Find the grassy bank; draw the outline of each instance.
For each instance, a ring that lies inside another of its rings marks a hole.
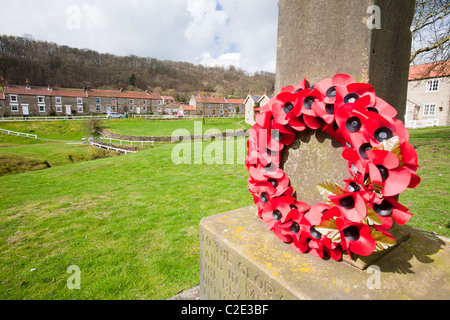
[[[431,128],[410,130],[410,142],[415,148],[418,154],[420,167],[417,174],[421,177],[421,183],[419,187],[415,189],[409,189],[402,193],[400,200],[402,204],[410,208],[410,211],[415,214],[408,223],[411,226],[435,232],[446,237],[450,237],[450,187],[449,183],[450,179],[450,127],[437,127]]]
[[[101,123],[102,127],[114,133],[118,134],[136,136],[171,136],[175,130],[182,129],[188,130],[192,135],[196,129],[200,133],[204,133],[208,130],[212,129],[216,129],[224,132],[228,129],[237,130],[242,130],[245,125],[242,118],[233,119],[223,118],[207,118],[204,126],[201,119],[195,120],[151,120],[136,118],[132,119],[127,119],[103,120]],[[241,125],[237,124],[242,121]]]
[[[80,163],[12,176],[0,177],[0,299],[164,299],[198,283],[199,258],[198,253],[198,224],[202,217],[252,204],[246,185],[247,172],[244,165],[172,165],[171,160],[172,144],[126,156]],[[81,290],[68,290],[66,284],[68,277],[66,270],[71,265],[78,265],[82,273]]]

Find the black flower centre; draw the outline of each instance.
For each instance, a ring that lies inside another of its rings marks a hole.
[[[310,228],[310,233],[313,238],[318,240],[319,239],[321,238],[322,234],[313,227]]]
[[[306,97],[303,104],[305,109],[309,109],[308,110],[312,108],[312,105],[314,101],[314,97]]]
[[[385,200],[380,204],[373,204],[373,208],[375,212],[379,215],[384,217],[388,216],[392,213],[393,209],[393,207],[391,203],[386,200]]]
[[[377,129],[374,134],[375,139],[379,142],[383,142],[383,141],[391,139],[393,136],[393,134],[392,130],[386,127],[381,127]]]
[[[359,185],[354,182],[351,182],[348,187],[349,192],[359,192],[360,190],[360,189]]]
[[[291,226],[290,225],[290,230],[293,234],[297,234],[300,230],[300,227],[298,223],[297,222],[293,222]]]
[[[345,104],[349,103],[353,103],[358,99],[361,97],[356,93],[350,93],[348,94],[344,97],[344,102]]]
[[[264,192],[260,195],[260,199],[262,203],[267,203],[269,201],[268,194]]]
[[[283,110],[285,114],[286,112],[286,114],[290,112],[294,107],[292,103],[290,102],[288,102],[284,105]]]
[[[334,106],[335,108],[334,104],[326,104],[325,109],[326,113],[332,115],[334,114]]]
[[[370,143],[366,143],[360,146],[359,153],[362,158],[367,160],[368,159],[367,152],[368,151],[372,150],[372,145],[371,147]]]
[[[355,117],[352,117],[348,119],[345,125],[347,130],[353,133],[359,131],[361,127],[361,122],[359,118]]]
[[[274,129],[271,130],[271,135],[272,139],[278,142],[280,141],[282,137],[282,133],[278,130]]]
[[[332,98],[336,97],[336,90],[335,86],[330,87],[327,91],[326,94],[328,98]]]
[[[282,215],[280,211],[278,210],[274,210],[272,214],[274,220],[276,221],[280,221],[282,217]]]
[[[384,166],[380,165],[376,165],[376,166],[378,169],[382,178],[382,181],[388,180],[387,179],[389,176],[388,168],[387,170]]]
[[[279,185],[278,184],[277,180],[273,179],[271,179],[267,180],[271,183],[274,188],[275,188]]]
[[[339,203],[341,207],[347,210],[353,209],[355,205],[355,203],[353,197],[349,196],[346,197],[339,200]]]
[[[360,235],[358,228],[357,228],[354,226],[350,226],[343,230],[343,232],[344,236],[351,241],[356,241],[359,239]]]

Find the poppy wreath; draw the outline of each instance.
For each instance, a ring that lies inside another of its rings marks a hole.
[[[386,249],[396,244],[394,237],[389,231],[395,223],[403,226],[413,215],[397,200],[404,189],[418,187],[420,179],[416,174],[418,166],[417,153],[409,142],[409,134],[402,122],[396,118],[397,110],[377,96],[371,84],[357,83],[350,75],[338,74],[331,79],[325,79],[311,87],[306,79],[296,86],[287,86],[266,105],[256,109],[255,124],[250,130],[250,137],[247,143],[248,151],[245,162],[249,172],[248,185],[258,210],[258,215],[278,238],[300,253],[310,253],[321,258],[341,259],[343,252],[364,256]],[[326,131],[343,146],[342,157],[348,161],[349,176],[343,189],[337,183],[325,182],[317,186],[325,199],[324,203],[310,205],[296,199],[288,176],[280,167],[280,155],[284,147],[293,144],[297,132],[308,129]]]

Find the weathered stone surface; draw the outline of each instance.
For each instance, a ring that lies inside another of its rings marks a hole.
[[[406,103],[411,37],[410,28],[414,13],[415,0],[344,0],[340,1],[318,0],[314,1],[304,0],[279,0],[278,42],[276,80],[276,93],[285,85],[295,85],[306,78],[313,84],[325,78],[329,78],[338,73],[347,73],[359,82],[368,82],[374,86],[378,96],[384,99],[395,107],[399,112],[398,118],[403,119]],[[379,6],[381,15],[381,29],[368,29],[367,22],[373,14],[367,12],[370,5]]]
[[[342,261],[323,260],[308,254],[299,254],[293,251],[290,246],[282,242],[266,229],[265,225],[256,215],[256,207],[252,206],[202,219],[200,226],[200,299],[281,299],[285,300],[302,299],[448,299],[450,295],[449,240],[438,237],[434,234],[403,226],[410,236],[398,246],[377,260],[375,264],[382,273],[377,274],[373,267],[363,270],[357,269]],[[380,283],[377,288],[377,275]]]
[[[349,178],[350,174],[348,170],[348,161],[344,160],[341,155],[343,150],[342,146],[329,135],[321,131],[306,130],[305,132],[298,132],[295,142],[290,146],[285,147],[281,154],[281,167],[290,178],[291,186],[293,186],[297,199],[312,204],[324,202],[324,199],[316,185],[326,182],[336,183],[342,187],[345,186],[344,180]]]

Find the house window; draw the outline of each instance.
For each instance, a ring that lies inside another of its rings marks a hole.
[[[96,103],[101,103],[101,98],[96,98]]]
[[[58,105],[57,107],[56,105],[56,112],[62,112],[62,105]]]
[[[11,107],[11,111],[14,112],[18,112],[19,110],[18,104],[12,104]]]
[[[147,107],[143,106],[142,110],[143,108],[143,111],[147,111]]]
[[[434,116],[436,113],[436,105],[434,104],[428,104],[424,105],[423,115],[426,116]]]
[[[220,115],[223,115],[224,114],[224,110],[222,108],[220,111]]]
[[[38,96],[38,103],[42,103],[41,104],[45,103],[44,96]]]
[[[146,105],[147,104],[147,100],[143,100],[142,103],[142,104]]]
[[[134,104],[134,100],[132,99],[130,99],[129,102],[129,104]]]
[[[77,104],[81,105],[82,103],[83,105],[83,98],[77,98]]]
[[[211,104],[208,104],[208,108],[211,108]]]
[[[116,98],[112,98],[111,101],[112,104],[116,104]]]
[[[38,105],[39,111],[40,112],[42,113],[45,112],[45,105]]]
[[[79,113],[83,113],[83,106],[78,105],[77,110]]]
[[[62,102],[62,98],[60,97],[56,97],[55,100],[56,105],[57,104],[61,104]]]
[[[162,101],[163,100],[158,100],[158,103],[156,104],[161,105],[163,104]]]
[[[101,105],[96,105],[96,109],[97,111],[101,111]]]
[[[17,102],[18,100],[18,96],[16,95],[10,95],[10,102]]]
[[[439,79],[435,79],[431,80],[428,80],[427,83],[426,88],[426,92],[435,92],[439,90]]]
[[[129,109],[131,111],[133,111],[133,106],[130,106]]]
[[[233,108],[230,104],[229,106],[229,110],[228,108],[229,112],[229,113],[233,113]]]
[[[223,104],[220,104],[220,108],[223,108]]]

